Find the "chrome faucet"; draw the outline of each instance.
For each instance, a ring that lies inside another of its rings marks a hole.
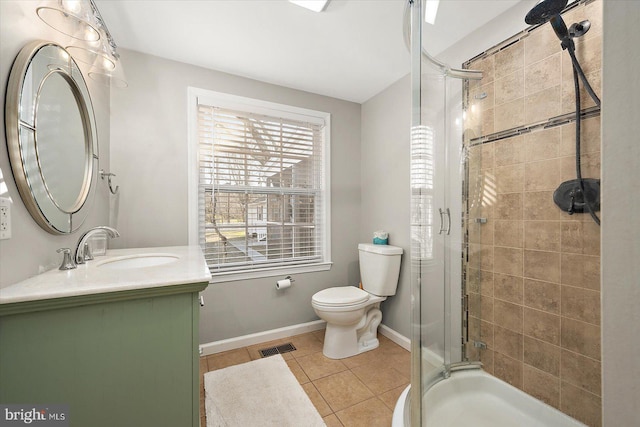
[[[98,233],[103,232],[107,234],[110,238],[115,238],[120,236],[119,232],[115,229],[107,226],[97,226],[86,231],[80,238],[76,247],[74,259],[77,264],[83,264],[87,261],[93,259],[89,250],[88,241],[91,237]]]

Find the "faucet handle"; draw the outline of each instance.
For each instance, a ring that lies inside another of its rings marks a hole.
[[[83,258],[85,261],[93,260],[94,258],[90,248],[89,242],[87,242],[84,244],[83,253]]]
[[[59,270],[67,270],[74,269],[77,267],[76,263],[72,260],[71,253],[71,249],[69,248],[61,248],[57,250],[57,253],[63,253],[63,260],[59,268]]]

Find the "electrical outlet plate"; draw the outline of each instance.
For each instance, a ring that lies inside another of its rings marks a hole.
[[[10,210],[11,206],[11,201],[7,198],[0,198],[0,240],[8,239],[11,238],[11,214]]]

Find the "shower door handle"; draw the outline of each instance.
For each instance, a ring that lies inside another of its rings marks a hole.
[[[450,235],[451,225],[450,209],[446,207],[446,211],[443,211],[440,207],[439,209],[440,218],[441,222],[440,227],[439,234],[446,233],[446,235]],[[447,218],[447,224],[445,229],[444,222],[444,217],[445,213]]]

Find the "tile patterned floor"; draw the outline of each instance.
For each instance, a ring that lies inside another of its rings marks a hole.
[[[200,357],[200,404],[201,426],[205,427],[203,374],[207,372],[246,362],[260,358],[258,350],[290,342],[296,347],[295,351],[283,355],[291,370],[307,393],[328,427],[387,427],[391,425],[392,413],[396,400],[410,381],[410,353],[387,338],[378,334],[380,345],[377,349],[349,358],[337,360],[328,359],[322,353],[324,330],[309,333],[207,356]]]

